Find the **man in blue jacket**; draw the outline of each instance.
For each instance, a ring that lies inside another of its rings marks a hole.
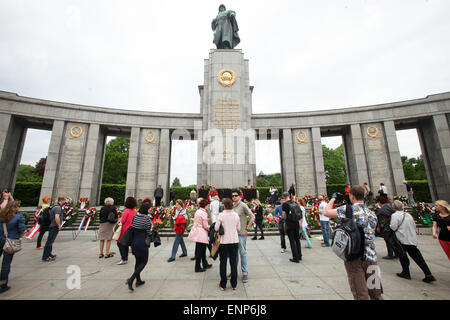
[[[275,209],[274,214],[275,217],[279,218],[278,224],[278,228],[280,233],[281,243],[281,253],[285,253],[286,251],[285,232],[285,222],[286,218],[282,218],[282,205],[284,204],[285,200],[286,199],[281,198],[281,204],[277,205]]]

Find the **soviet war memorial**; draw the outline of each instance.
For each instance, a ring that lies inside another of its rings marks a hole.
[[[450,296],[450,72],[448,39],[450,27],[446,14],[450,8],[447,2],[416,1],[407,4],[347,1],[325,1],[322,7],[314,3],[281,1],[270,8],[255,8],[254,3],[203,1],[194,4],[180,1],[125,3],[47,1],[24,8],[0,0],[0,43],[4,44],[0,57],[0,245],[1,249],[0,300],[171,300],[174,316],[275,315],[270,301],[305,300],[448,300]],[[202,306],[201,300],[242,300],[240,304]]]

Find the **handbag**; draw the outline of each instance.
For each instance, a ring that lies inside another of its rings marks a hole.
[[[122,237],[119,243],[124,246],[130,246],[133,240],[134,234],[134,229],[131,225],[125,232]]]
[[[118,219],[117,214],[115,212],[111,211],[111,213],[110,211],[107,217],[107,220],[108,222],[113,224],[117,223]]]
[[[161,240],[159,235],[157,231],[156,230],[152,230],[151,236],[149,237],[146,237],[145,242],[147,245],[147,242],[149,243],[148,245],[149,247],[151,242],[153,242],[155,247],[159,247],[157,246],[161,245]],[[150,243],[148,241],[147,238],[149,238]]]
[[[119,239],[122,229],[122,223],[120,222],[119,221],[115,227],[115,229],[112,239],[117,241]]]
[[[22,249],[21,244],[21,240],[19,239],[9,239],[8,236],[7,230],[6,223],[3,223],[3,228],[6,240],[2,250],[9,254],[13,254],[21,250]]]

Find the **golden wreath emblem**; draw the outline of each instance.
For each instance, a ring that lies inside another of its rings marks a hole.
[[[233,155],[233,153],[232,152],[227,150],[228,149],[224,149],[223,152],[223,160],[228,160],[232,159]]]
[[[155,136],[153,132],[154,131],[149,130],[146,134],[145,138],[145,142],[148,143],[154,143],[155,141]]]
[[[82,134],[82,132],[83,132],[81,127],[79,126],[73,126],[70,130],[71,137],[75,138],[79,138]]]
[[[235,83],[236,79],[235,72],[230,69],[224,69],[220,71],[217,78],[218,78],[218,82],[223,86],[226,87],[230,87]]]
[[[296,138],[298,142],[299,143],[306,143],[307,141],[307,137],[305,132],[301,130],[297,132]]]
[[[374,126],[369,126],[366,130],[367,135],[372,138],[376,138],[378,135],[378,128]]]

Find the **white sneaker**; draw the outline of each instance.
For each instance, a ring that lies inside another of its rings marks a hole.
[[[118,265],[123,265],[127,264],[127,261],[120,260],[117,264]]]
[[[286,249],[280,249],[282,250],[279,252],[284,253],[286,252]]]

